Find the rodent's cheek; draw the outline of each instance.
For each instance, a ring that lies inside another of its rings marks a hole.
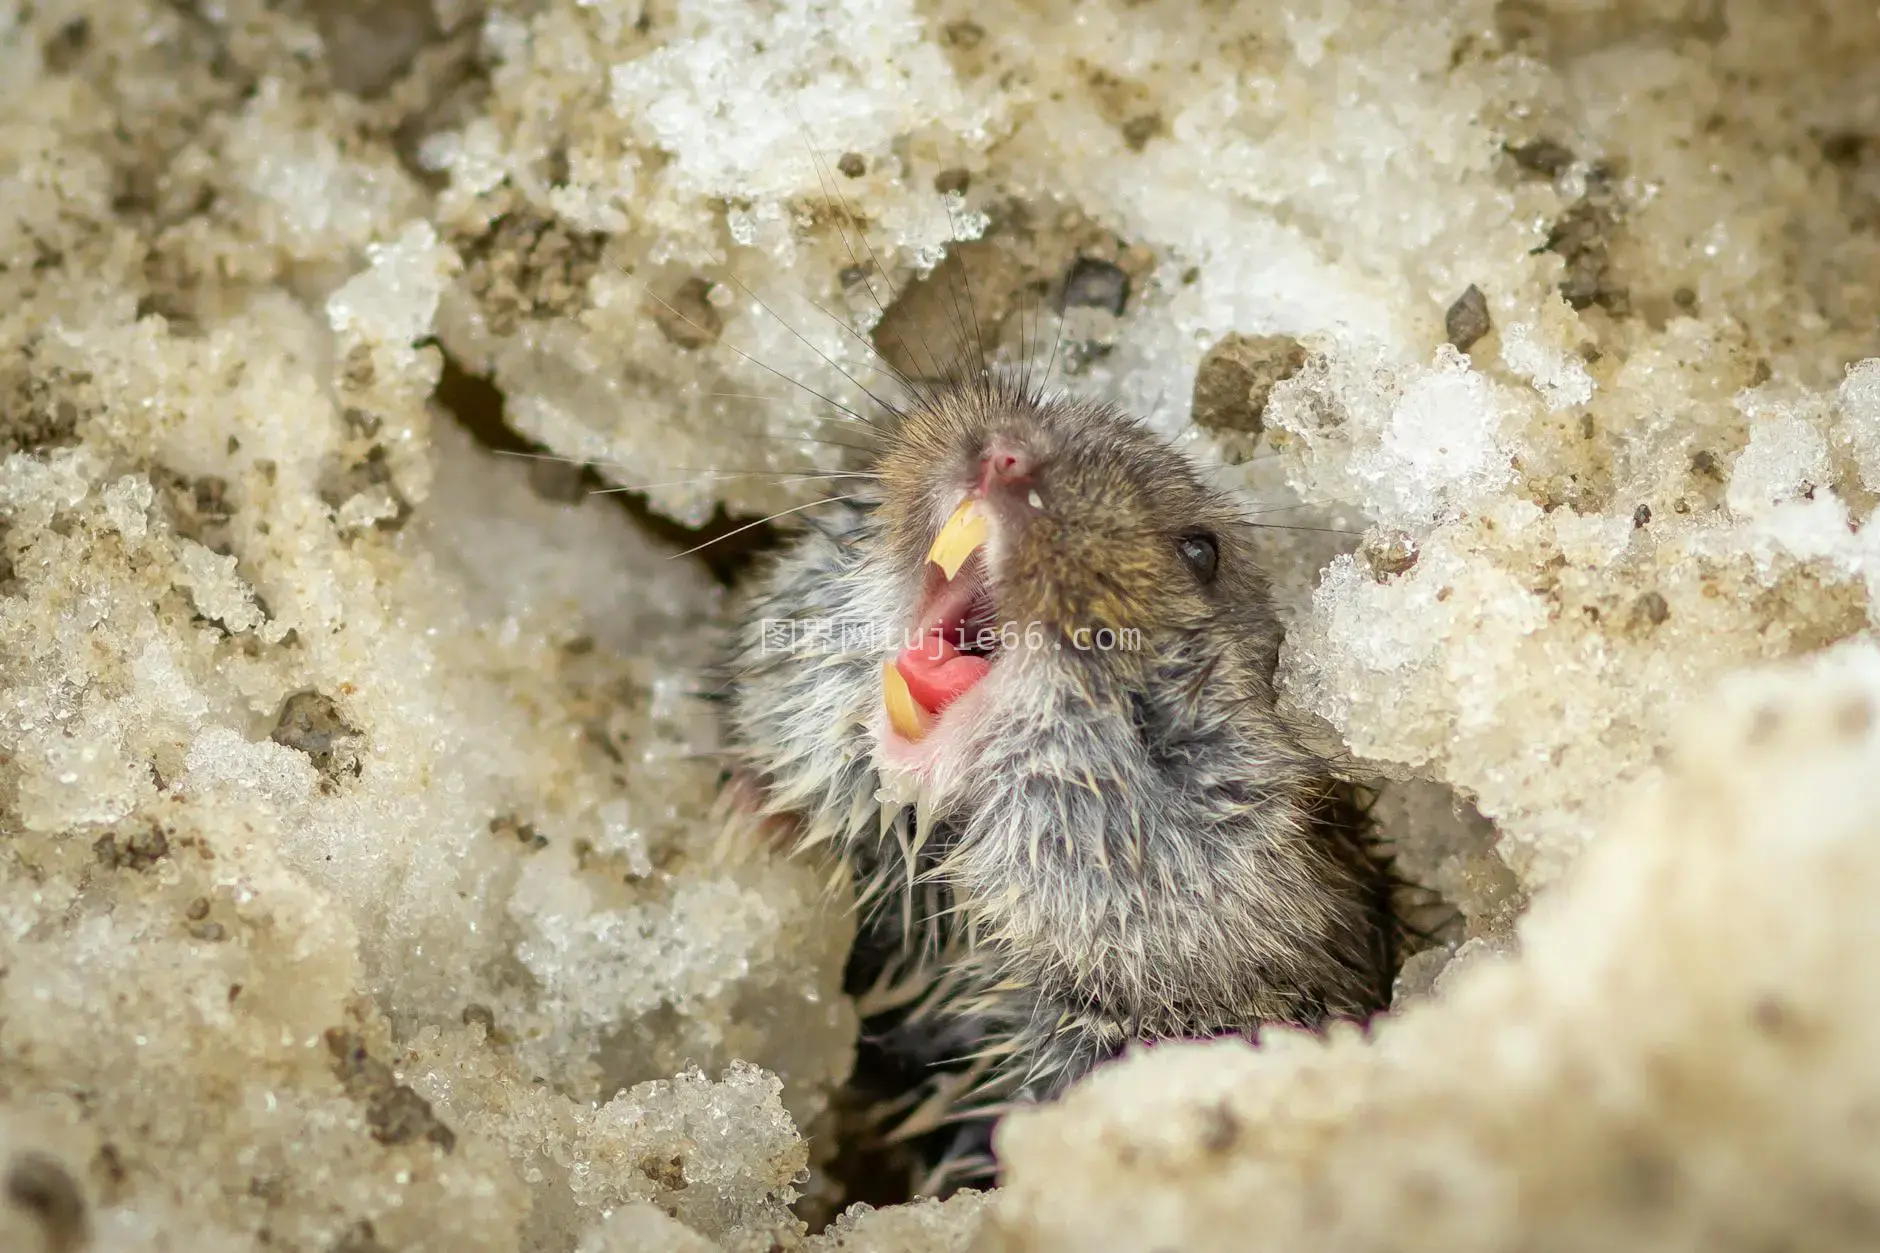
[[[904,570],[924,565],[926,549],[934,533],[927,521],[928,510],[922,502],[894,500],[882,507],[883,524],[881,548],[891,564]]]
[[[1062,575],[1062,559],[1050,525],[1025,527],[1006,525],[1000,527],[996,545],[992,545],[992,569],[1001,615],[1020,622],[1051,620],[1050,610],[1063,598],[1058,584]]]
[[[1019,547],[1001,569],[999,605],[1001,615],[1024,629],[1034,625],[1067,639],[1079,631],[1140,632],[1154,628],[1162,619],[1167,601],[1173,591],[1133,577],[1131,571],[1123,565],[1089,560],[1088,554],[1027,544]]]

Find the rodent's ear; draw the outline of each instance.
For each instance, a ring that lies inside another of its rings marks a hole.
[[[1212,532],[1204,530],[1193,530],[1181,534],[1177,539],[1177,550],[1183,561],[1203,586],[1213,582],[1218,572],[1219,552],[1218,540]]]

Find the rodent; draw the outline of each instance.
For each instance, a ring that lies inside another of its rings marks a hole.
[[[973,1090],[948,1097],[963,1110],[1050,1097],[1132,1041],[1256,1032],[1264,1025],[1363,1021],[1387,1006],[1397,954],[1387,865],[1374,852],[1335,772],[1277,709],[1274,676],[1283,632],[1257,558],[1256,528],[1233,497],[1206,484],[1189,459],[1117,408],[1046,393],[1018,377],[980,368],[920,386],[884,421],[861,499],[830,507],[765,570],[746,604],[726,671],[730,747],[759,811],[791,822],[806,844],[829,843],[851,864],[869,911],[853,972],[905,990],[875,1000],[906,1003],[877,1019],[878,1042],[910,1069],[962,1066]],[[943,1158],[987,1138],[939,1138]]]

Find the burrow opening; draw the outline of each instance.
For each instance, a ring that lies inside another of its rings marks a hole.
[[[859,1202],[881,1207],[911,1200],[918,1171],[917,1151],[883,1142],[878,1110],[896,1103],[920,1086],[921,1076],[911,1075],[863,1033],[854,1069],[846,1083],[832,1095],[828,1127],[802,1129],[806,1135],[828,1133],[837,1147],[833,1157],[819,1164],[821,1179],[812,1184],[798,1205],[799,1214],[816,1233],[847,1207]],[[722,586],[737,587],[760,557],[784,544],[788,533],[774,523],[718,510],[706,525],[691,528],[656,511],[643,493],[607,489],[606,494],[642,533],[679,550],[698,548],[693,555]],[[504,394],[492,379],[467,369],[447,353],[434,399],[483,448],[494,453],[552,456],[551,450],[515,429],[508,421]],[[544,495],[571,502],[612,486],[590,465],[551,460],[531,463],[531,481]],[[852,993],[859,977],[852,960],[847,985]]]
[[[697,527],[684,525],[652,508],[645,493],[615,489],[592,466],[552,460],[542,463],[548,469],[533,480],[543,493],[571,501],[601,490],[627,514],[635,527],[652,538],[681,550],[697,549],[693,556],[724,586],[734,586],[763,554],[783,544],[784,534],[774,523],[746,515],[728,514],[720,504],[709,521]],[[504,394],[488,377],[472,373],[447,353],[434,398],[479,445],[493,452],[552,457],[553,451],[517,431],[507,420]]]

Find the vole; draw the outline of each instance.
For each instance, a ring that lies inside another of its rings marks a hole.
[[[1270,1023],[1317,1029],[1333,1019],[1364,1020],[1387,1005],[1397,949],[1387,869],[1374,854],[1334,772],[1276,708],[1275,671],[1283,632],[1258,563],[1258,530],[1232,496],[1210,487],[1187,458],[1119,409],[1033,388],[1024,378],[976,368],[918,387],[880,423],[879,450],[856,498],[830,508],[762,573],[747,603],[727,670],[729,739],[752,805],[847,859],[869,911],[853,972],[875,987],[877,1040],[908,1069],[956,1064],[972,1083],[945,1088],[962,1108],[1049,1097],[1133,1041],[1255,1033]],[[942,1156],[986,1138],[944,1141]]]

